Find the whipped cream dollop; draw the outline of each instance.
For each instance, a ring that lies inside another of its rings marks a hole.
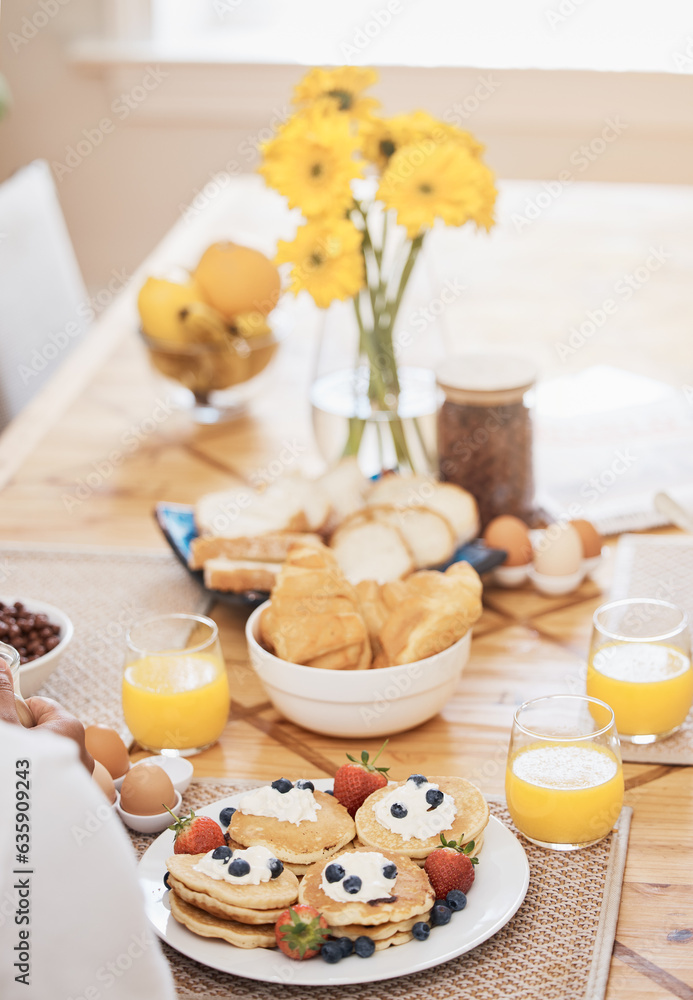
[[[379,852],[346,852],[330,860],[323,870],[321,884],[322,891],[332,899],[338,902],[366,902],[389,899],[393,894],[397,876],[397,867]]]
[[[434,837],[451,827],[457,813],[454,799],[448,794],[441,792],[437,784],[429,782],[419,774],[409,778],[404,785],[393,789],[372,806],[377,822],[406,841],[413,838],[424,840]]]
[[[317,822],[317,811],[322,808],[310,788],[299,788],[296,784],[284,793],[269,785],[251,791],[241,798],[238,809],[243,814],[275,818],[298,826],[302,821]]]
[[[269,881],[272,877],[272,871],[268,862],[276,861],[275,857],[265,846],[254,846],[246,849],[237,849],[225,857],[213,858],[215,850],[210,851],[194,866],[193,870],[216,880],[222,880],[234,885],[258,885]],[[232,875],[229,869],[231,864],[238,860],[246,861],[249,867],[248,871],[241,875]]]

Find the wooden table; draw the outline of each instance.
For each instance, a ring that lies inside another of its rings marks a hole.
[[[135,332],[134,292],[145,273],[164,273],[173,264],[193,264],[203,248],[215,238],[231,237],[271,251],[274,238],[290,234],[293,221],[277,199],[261,190],[256,178],[244,178],[192,220],[181,220],[145,263],[130,287],[99,321],[90,338],[67,362],[53,381],[0,440],[0,537],[39,542],[156,547],[163,545],[150,515],[157,499],[190,502],[206,491],[252,480],[290,442],[296,455],[285,471],[320,469],[310,430],[307,396],[318,325],[315,311],[301,304],[296,311],[296,329],[246,417],[226,426],[194,428],[185,416],[168,410],[167,390],[154,380]],[[487,587],[483,617],[475,630],[471,660],[455,696],[438,717],[418,729],[392,738],[386,754],[394,773],[457,773],[473,779],[487,794],[502,792],[509,727],[515,705],[531,696],[574,689],[584,665],[592,612],[602,598],[598,586],[590,581],[570,597],[544,598],[529,590],[510,592]],[[693,998],[693,768],[626,765],[626,800],[635,810],[617,937],[608,992],[609,1000],[664,997]],[[212,613],[220,626],[233,697],[232,713],[220,743],[195,759],[196,774],[269,780],[279,776],[333,775],[349,749],[376,749],[376,743],[333,739],[308,733],[283,720],[271,707],[248,662],[243,635],[245,612],[217,606]],[[651,238],[656,198],[650,191],[644,223],[617,203],[610,216],[603,190],[584,185],[571,206],[541,220],[543,232],[524,242],[506,228],[493,235],[499,248],[496,259],[485,249],[487,274],[475,258],[476,286],[489,292],[493,274],[514,275],[505,311],[527,310],[538,289],[529,278],[537,267],[552,268],[545,287],[554,305],[570,293],[577,269],[604,266],[617,215],[621,245],[628,236],[636,250]],[[671,238],[688,239],[693,200],[683,193],[675,211],[670,191],[662,191],[662,218]],[[657,340],[668,344],[672,380],[685,369],[687,334],[670,315]],[[483,315],[482,293],[474,291],[462,310],[466,318]],[[682,303],[692,294],[687,274],[669,292]],[[550,264],[551,248],[560,239],[562,258]],[[522,198],[523,188],[510,185],[509,204]],[[501,317],[496,316],[490,339],[501,338]],[[632,367],[646,367],[635,352]],[[654,308],[643,298],[640,309]],[[440,246],[450,246],[449,232]],[[594,228],[586,238],[587,220]]]

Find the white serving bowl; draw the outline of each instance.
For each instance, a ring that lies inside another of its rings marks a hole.
[[[137,765],[156,766],[165,771],[169,777],[176,791],[183,795],[188,788],[192,779],[194,771],[193,764],[187,759],[179,756],[163,754],[147,757],[137,761]]]
[[[116,810],[125,824],[135,831],[147,834],[159,833],[171,826],[174,822],[170,813],[166,811],[158,814],[145,816],[128,813],[121,807],[119,794],[116,801]],[[177,800],[171,811],[178,817],[183,803],[181,793],[177,792]]]
[[[35,694],[57,667],[62,656],[73,636],[74,629],[71,621],[67,615],[52,604],[19,595],[6,596],[0,594],[0,600],[6,605],[13,605],[18,601],[24,604],[31,614],[45,614],[51,623],[60,626],[61,639],[57,646],[40,657],[20,666],[20,684],[22,695],[26,698]]]
[[[260,643],[260,617],[270,602],[265,602],[252,613],[246,624],[246,634],[251,662],[262,681],[275,708],[291,721],[313,732],[340,737],[375,737],[393,734],[418,726],[437,714],[451,697],[469,657],[471,641],[471,630],[453,645],[439,653],[414,663],[377,669],[339,671],[296,665],[269,653]]]

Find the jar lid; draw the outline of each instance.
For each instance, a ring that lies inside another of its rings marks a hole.
[[[449,399],[463,403],[475,403],[479,405],[499,405],[518,401],[536,382],[537,370],[529,359],[518,356],[502,354],[469,354],[448,355],[436,368],[436,376],[438,384]]]

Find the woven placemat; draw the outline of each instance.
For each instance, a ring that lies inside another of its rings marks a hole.
[[[610,596],[614,600],[630,597],[647,597],[665,600],[680,606],[688,613],[689,621],[693,628],[693,539],[689,536],[666,536],[626,534],[619,540],[614,565],[614,573]],[[622,757],[625,762],[677,765],[693,765],[693,708],[680,730],[661,742],[642,746],[621,742]]]
[[[74,623],[74,636],[64,653],[57,668],[40,690],[41,695],[54,698],[86,724],[99,723],[115,728],[128,743],[130,738],[122,716],[121,691],[126,632],[134,622],[151,614],[170,612],[204,613],[210,600],[171,553],[119,549],[22,546],[11,543],[0,543],[0,595],[19,596],[49,602],[64,611]]]
[[[326,996],[360,1000],[512,1000],[604,1000],[616,927],[632,810],[625,807],[613,834],[591,849],[563,854],[544,850],[522,840],[530,865],[530,885],[525,901],[513,919],[498,934],[468,954],[430,970],[401,978],[367,985],[340,986],[337,993],[328,989],[259,983],[219,972],[189,959],[164,944],[180,999],[229,998],[236,1000],[318,1000]],[[191,784],[183,803],[195,809],[258,783],[199,779]],[[492,813],[515,832],[503,799],[488,800]],[[132,833],[133,844],[140,855],[155,838]]]

